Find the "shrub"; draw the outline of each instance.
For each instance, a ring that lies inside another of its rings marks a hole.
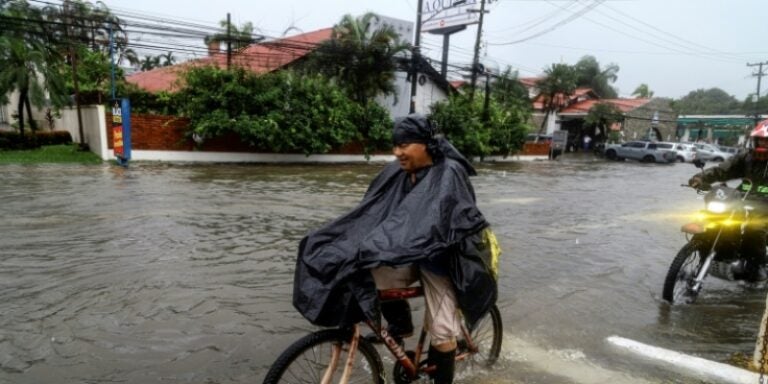
[[[55,145],[72,143],[72,137],[68,131],[54,131],[27,133],[22,137],[18,132],[0,131],[0,149],[9,149],[13,150],[32,149],[45,145]]]

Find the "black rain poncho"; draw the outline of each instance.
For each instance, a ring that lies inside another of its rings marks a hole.
[[[470,325],[484,314],[496,300],[497,292],[491,248],[488,242],[487,223],[475,204],[475,195],[468,178],[475,170],[445,139],[436,141],[441,156],[436,158],[427,175],[406,194],[404,184],[409,183],[408,176],[400,167],[397,161],[388,164],[372,182],[361,203],[351,211],[308,235],[301,242],[295,271],[293,304],[299,312],[315,325],[326,326],[340,326],[361,321],[364,315],[379,325],[379,308],[376,288],[369,269],[383,265],[394,266],[432,260],[443,257],[448,258],[450,273],[459,305]]]

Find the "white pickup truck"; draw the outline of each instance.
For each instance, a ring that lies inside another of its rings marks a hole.
[[[667,163],[676,161],[677,156],[674,150],[659,148],[656,142],[644,141],[632,141],[621,144],[607,144],[603,152],[608,159],[621,161],[628,159],[644,162],[650,162]]]

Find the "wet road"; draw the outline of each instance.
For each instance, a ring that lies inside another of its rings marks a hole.
[[[355,206],[380,165],[342,165],[294,166],[135,164],[128,170],[110,166],[0,166],[0,383],[258,383],[281,350],[312,328],[290,305],[296,247],[305,233]],[[703,205],[692,190],[679,187],[695,170],[690,164],[658,165],[606,162],[586,157],[570,157],[561,161],[481,165],[474,183],[481,209],[492,224],[504,250],[501,261],[500,302],[506,335],[500,364],[493,371],[461,376],[462,382],[579,383],[690,383],[696,381],[618,351],[605,342],[606,336],[617,335],[723,362],[738,352],[752,354],[766,292],[711,280],[697,304],[670,308],[660,300],[661,283],[673,256],[685,241],[678,227]]]

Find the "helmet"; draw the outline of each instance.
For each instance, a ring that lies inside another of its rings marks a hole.
[[[750,134],[750,136],[752,143],[753,159],[763,161],[768,161],[768,119],[759,122],[755,127]]]

